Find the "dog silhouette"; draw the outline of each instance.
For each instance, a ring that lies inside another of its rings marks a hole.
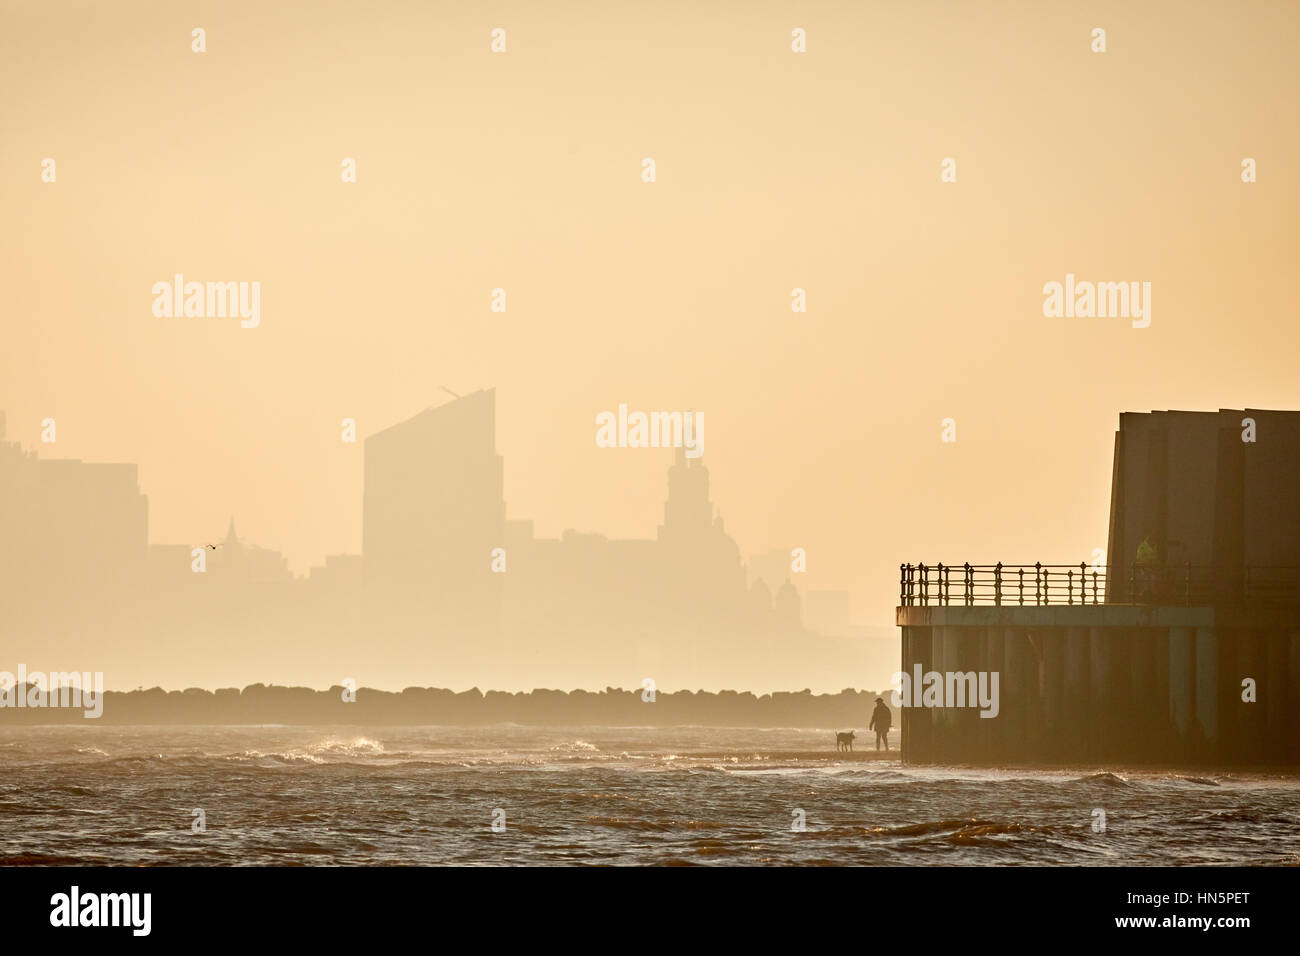
[[[836,732],[836,746],[837,752],[845,750],[852,752],[855,733],[851,731],[847,733]]]

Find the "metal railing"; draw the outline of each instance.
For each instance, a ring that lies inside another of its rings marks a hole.
[[[1073,565],[1002,565],[900,564],[899,606],[1022,606],[1128,604],[1191,606],[1300,603],[1300,566],[1255,567],[1174,566],[1134,564],[1124,567],[1081,564]]]

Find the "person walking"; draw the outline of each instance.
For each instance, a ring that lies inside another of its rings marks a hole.
[[[869,730],[874,729],[876,740],[876,750],[880,751],[882,742],[885,750],[889,751],[888,740],[888,734],[892,721],[892,714],[882,697],[876,697],[875,706],[869,725]]]

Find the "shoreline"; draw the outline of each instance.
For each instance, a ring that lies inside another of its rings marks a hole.
[[[757,695],[750,692],[658,692],[648,698],[643,691],[608,688],[599,692],[540,689],[519,693],[410,687],[398,692],[336,686],[323,691],[310,688],[255,684],[239,689],[165,691],[161,688],[103,692],[84,707],[81,697],[59,700],[60,706],[49,706],[57,692],[44,693],[34,684],[9,688],[0,712],[0,727],[91,723],[116,726],[270,725],[299,726],[472,726],[512,723],[522,726],[699,727],[774,728],[856,731],[863,738],[878,693],[848,689],[836,694],[814,695],[808,690]],[[895,711],[894,729],[900,725]]]

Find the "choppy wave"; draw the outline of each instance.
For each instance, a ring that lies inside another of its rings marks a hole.
[[[827,750],[823,731],[684,728],[533,728],[499,724],[491,727],[383,728],[356,734],[316,728],[7,729],[0,733],[0,865],[124,864],[301,864],[524,863],[547,864],[1073,864],[1300,863],[1300,791],[1300,777],[1276,773],[1184,773],[1135,769],[1055,770],[912,767],[866,754],[848,758]],[[208,829],[199,840],[191,829],[193,808],[205,809]],[[1098,809],[1105,811],[1105,830],[1094,829]]]
[[[566,743],[553,746],[550,748],[551,752],[570,752],[593,753],[599,752],[599,748],[589,742],[582,740],[574,740]]]
[[[1093,784],[1111,787],[1123,787],[1127,788],[1132,786],[1128,780],[1118,774],[1111,772],[1102,771],[1090,774],[1084,777],[1079,778],[1076,782],[1081,783]]]

